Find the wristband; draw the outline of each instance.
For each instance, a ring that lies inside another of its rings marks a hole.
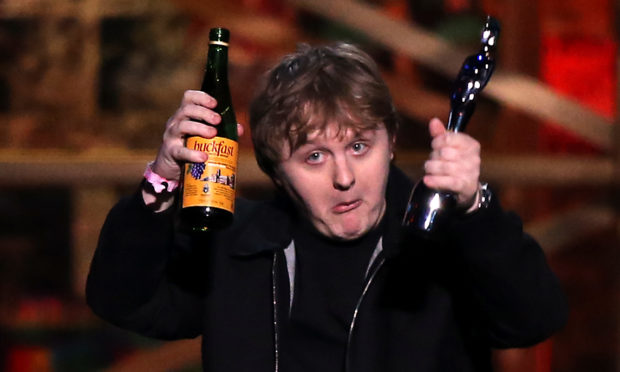
[[[152,166],[154,162],[149,162],[147,165],[144,173],[144,177],[148,183],[152,185],[154,191],[158,194],[163,193],[164,189],[170,192],[174,191],[178,186],[178,182],[173,180],[169,180],[159,175],[152,170]]]

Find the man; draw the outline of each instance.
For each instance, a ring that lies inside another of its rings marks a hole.
[[[280,192],[272,202],[238,200],[233,226],[201,236],[186,236],[174,228],[175,193],[165,191],[158,193],[144,180],[138,193],[121,201],[109,212],[90,271],[86,299],[97,314],[120,326],[150,336],[166,339],[202,336],[203,364],[205,371],[490,371],[490,348],[530,346],[546,338],[565,323],[566,309],[563,295],[537,244],[523,232],[518,217],[503,212],[495,197],[487,206],[479,200],[480,143],[463,133],[447,133],[439,119],[431,119],[432,152],[425,166],[425,184],[454,192],[462,213],[451,220],[441,237],[429,241],[400,226],[412,183],[391,164],[398,121],[388,90],[371,58],[354,46],[342,43],[314,48],[307,46],[286,57],[268,73],[250,108],[250,124],[257,160],[262,170],[271,177]],[[177,112],[169,120],[152,171],[167,180],[178,180],[182,162],[204,162],[206,154],[183,148],[185,135],[215,136],[215,128],[195,122],[201,119],[215,126],[221,120],[212,110],[216,101],[202,92],[187,91]]]

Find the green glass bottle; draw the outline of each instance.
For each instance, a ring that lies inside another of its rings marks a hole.
[[[201,90],[218,100],[214,110],[221,115],[221,123],[215,127],[218,131],[216,137],[209,139],[196,136],[186,138],[186,146],[191,149],[202,151],[208,153],[208,160],[204,163],[188,163],[184,164],[183,180],[181,190],[181,206],[180,217],[182,228],[191,231],[205,231],[224,227],[232,223],[234,211],[238,149],[237,123],[233,107],[228,81],[228,45],[230,34],[228,30],[223,28],[214,28],[210,30],[208,55]]]

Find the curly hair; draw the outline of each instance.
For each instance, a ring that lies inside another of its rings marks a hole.
[[[277,165],[282,159],[282,151],[286,143],[291,152],[305,143],[308,134],[317,131],[323,131],[329,124],[336,123],[340,134],[349,129],[357,131],[378,128],[383,125],[387,130],[390,140],[394,140],[398,127],[398,117],[388,88],[381,76],[378,67],[369,55],[356,46],[342,42],[334,44],[314,47],[302,43],[295,53],[287,55],[273,68],[264,75],[250,107],[250,122],[251,134],[257,161],[261,169],[272,178],[276,177]]]

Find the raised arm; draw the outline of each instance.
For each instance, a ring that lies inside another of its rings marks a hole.
[[[449,256],[454,258],[455,272],[465,294],[464,299],[472,305],[472,316],[477,318],[488,331],[489,341],[496,347],[513,347],[531,345],[549,336],[566,322],[567,312],[566,301],[557,279],[549,267],[544,253],[535,240],[524,232],[520,218],[514,214],[504,212],[496,196],[492,195],[490,205],[479,210],[479,180],[481,163],[480,144],[473,138],[463,133],[447,132],[439,120],[433,119],[429,125],[432,141],[432,153],[425,165],[424,181],[429,187],[443,189],[455,193],[458,204],[464,212],[454,218],[449,228]]]
[[[471,305],[472,315],[487,331],[486,337],[491,346],[499,348],[530,346],[545,339],[565,325],[568,314],[567,302],[559,282],[549,266],[543,251],[534,239],[523,231],[521,220],[517,215],[503,211],[496,197],[492,196],[491,202],[488,207],[467,215],[450,225],[451,235],[450,243],[459,275],[458,279],[467,296],[466,301]]]
[[[96,314],[117,325],[150,336],[167,339],[197,336],[201,331],[202,298],[192,286],[202,284],[179,280],[177,273],[192,271],[175,269],[171,259],[179,252],[191,252],[195,246],[189,237],[176,234],[174,228],[174,206],[176,193],[165,189],[159,192],[145,180],[135,194],[122,200],[111,210],[101,231],[98,245],[92,262],[87,284],[87,301]],[[186,91],[178,109],[167,122],[156,160],[151,165],[151,169],[161,179],[179,182],[183,162],[205,162],[206,153],[185,149],[184,136],[195,135],[209,138],[215,136],[216,130],[211,126],[196,121],[199,120],[214,125],[219,124],[220,116],[211,110],[216,104],[214,99],[201,91]]]

